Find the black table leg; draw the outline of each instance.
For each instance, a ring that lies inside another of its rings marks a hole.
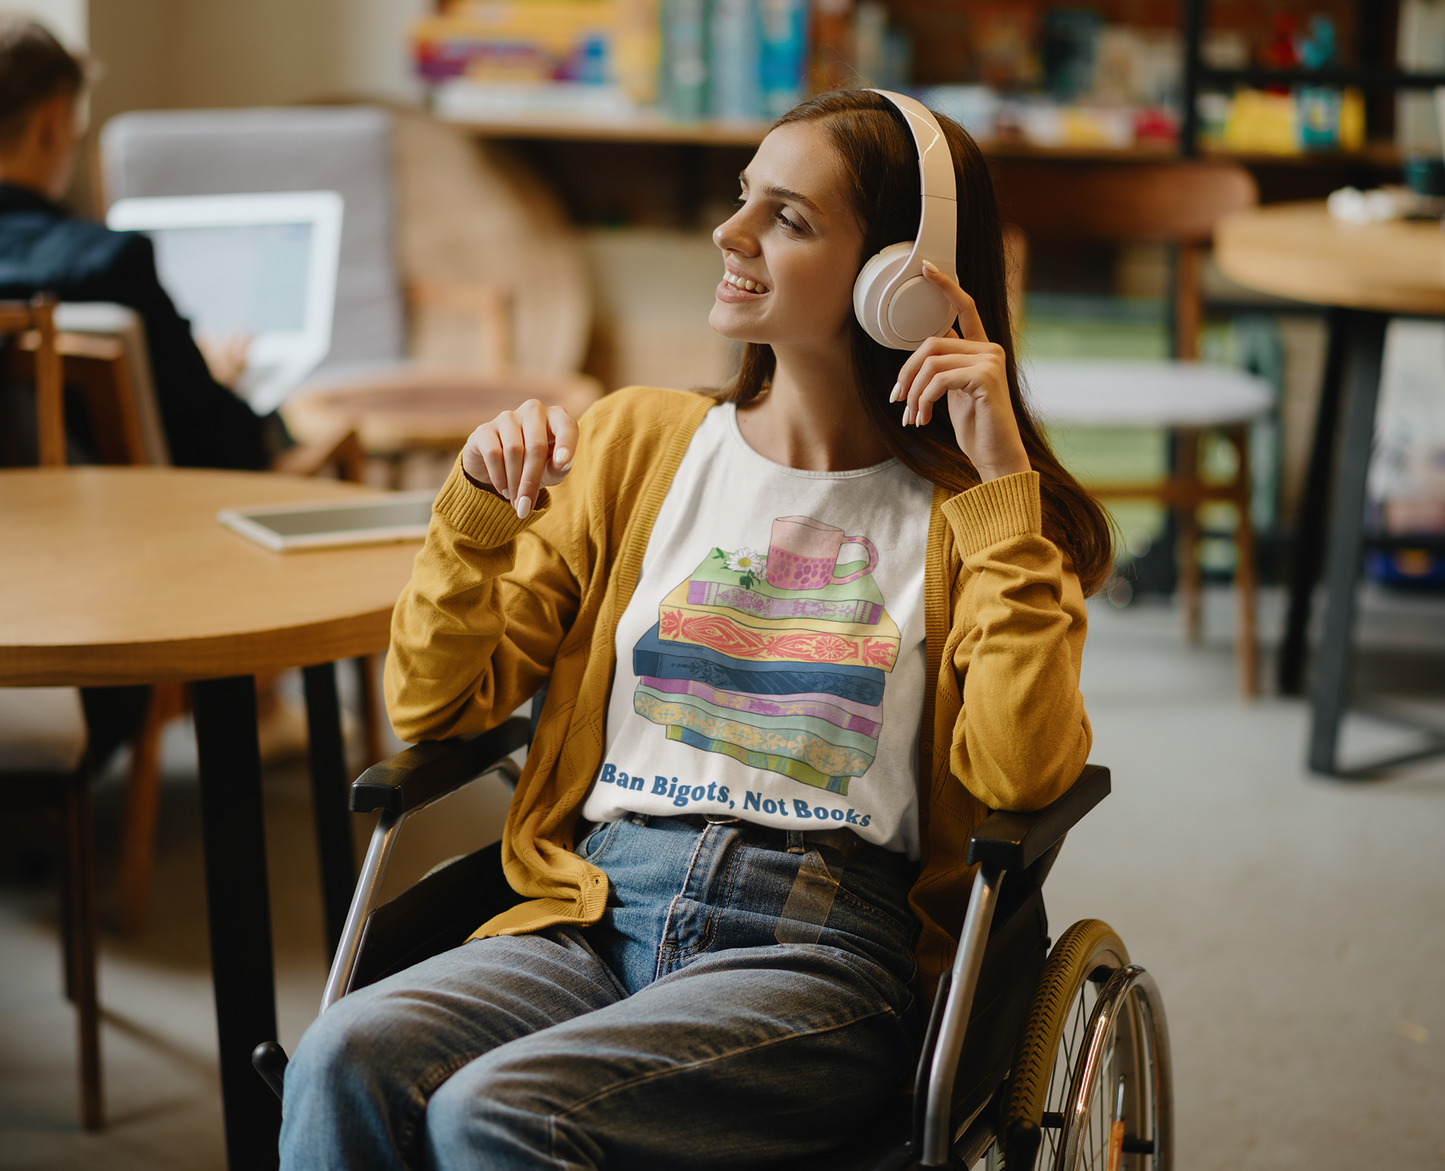
[[[1366,484],[1374,433],[1375,417],[1388,314],[1355,312],[1348,317],[1345,362],[1348,399],[1343,449],[1335,482],[1334,502],[1327,553],[1327,594],[1324,628],[1314,670],[1309,765],[1314,772],[1337,776],[1337,749],[1340,723],[1348,705],[1353,654],[1352,640],[1356,605],[1356,591],[1362,556]]]
[[[1313,591],[1319,576],[1325,542],[1326,518],[1330,500],[1330,484],[1336,456],[1339,401],[1350,312],[1335,308],[1328,313],[1328,349],[1305,485],[1298,512],[1289,586],[1289,604],[1285,632],[1278,662],[1278,685],[1281,695],[1302,695],[1303,672]]]
[[[228,1166],[238,1171],[278,1166],[279,1103],[251,1066],[250,1055],[256,1044],[278,1038],[254,679],[244,676],[197,682],[193,689],[200,775],[209,926]]]
[[[333,957],[342,933],[356,878],[354,851],[348,807],[348,782],[335,669],[332,662],[303,668],[307,708],[314,819],[320,864],[328,962]]]

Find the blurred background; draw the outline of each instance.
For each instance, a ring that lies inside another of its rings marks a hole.
[[[629,384],[717,387],[736,369],[737,350],[706,326],[721,259],[710,238],[770,120],[813,92],[861,84],[904,90],[963,123],[987,153],[1011,231],[1017,342],[1026,380],[1073,364],[1190,361],[1249,375],[1264,398],[1234,428],[1181,430],[1175,420],[1050,419],[1059,453],[1088,484],[1107,485],[1119,539],[1114,579],[1096,600],[1083,686],[1098,738],[1094,758],[1115,768],[1115,797],[1074,834],[1048,887],[1055,933],[1082,914],[1110,919],[1160,980],[1176,1031],[1181,1168],[1445,1166],[1445,939],[1438,910],[1444,893],[1445,768],[1427,758],[1382,783],[1342,786],[1306,769],[1307,706],[1279,689],[1276,673],[1331,331],[1327,308],[1248,287],[1224,274],[1204,234],[1165,216],[1206,165],[1254,208],[1382,191],[1392,217],[1440,217],[1445,181],[1437,92],[1379,82],[1386,71],[1445,72],[1445,0],[1012,0],[37,0],[0,9],[31,14],[95,64],[82,166],[64,202],[78,216],[101,220],[118,195],[143,194],[126,152],[153,115],[358,107],[382,112],[385,142],[374,231],[391,323],[343,345],[341,305],[330,358],[281,410],[297,439],[335,423],[328,399],[367,363],[390,363],[416,387],[523,376],[567,380],[582,402]],[[194,736],[185,717],[165,730],[156,877],[143,925],[122,931],[106,879],[116,862],[129,758],[122,752],[96,786],[110,1125],[98,1135],[75,1128],[72,1021],[58,993],[47,831],[6,819],[0,826],[0,1136],[0,1167],[220,1167],[222,1160],[200,856]],[[1357,681],[1445,727],[1445,472],[1445,323],[1398,318],[1386,337],[1367,509],[1423,541],[1369,554],[1357,632]],[[290,1047],[311,1017],[324,973],[298,680],[284,677],[263,743],[282,1041]],[[459,431],[392,417],[357,428],[369,483],[434,489],[455,458]],[[434,817],[394,868],[396,885],[498,828],[507,794],[482,786]],[[1408,752],[1441,738],[1351,716],[1341,740],[1347,760]],[[364,735],[364,688],[343,676],[353,770],[400,745],[386,728]],[[1150,494],[1186,466],[1229,496],[1181,510]],[[1147,186],[1162,212],[1137,232],[1109,220],[1108,209]],[[1249,686],[1239,684],[1237,589],[1256,599]]]
[[[373,100],[426,110],[467,138],[484,165],[537,180],[584,257],[589,305],[580,367],[604,384],[719,385],[734,356],[705,323],[714,251],[707,236],[734,197],[734,180],[771,118],[808,93],[843,84],[905,88],[965,124],[1003,170],[1043,159],[1126,163],[1193,155],[1234,160],[1250,172],[1264,204],[1399,181],[1406,158],[1441,154],[1433,94],[1344,85],[1250,84],[1251,70],[1325,71],[1445,67],[1440,4],[1421,0],[1362,5],[1349,0],[1220,0],[1209,5],[1194,37],[1186,26],[1191,5],[1165,0],[1119,0],[1085,5],[964,0],[492,0],[342,0],[236,5],[206,0],[78,0],[30,6],[72,44],[86,49],[104,69],[91,98],[91,135],[124,111]],[[1233,285],[1205,261],[1198,352],[1207,360],[1248,366],[1275,385],[1278,408],[1254,427],[1254,506],[1263,578],[1279,580],[1304,474],[1326,338],[1318,311],[1276,303]],[[1035,357],[1166,357],[1173,354],[1172,255],[1168,242],[1085,239],[1031,232],[1020,346]],[[1063,444],[1082,471],[1108,481],[1161,474],[1170,458],[1162,430],[1080,434]],[[1128,578],[1131,591],[1168,595],[1175,589],[1170,521],[1157,505],[1115,505],[1129,549],[1153,551]],[[1233,560],[1228,507],[1207,514],[1200,556],[1205,577],[1227,580]],[[97,164],[81,174],[68,202],[93,215],[106,206]],[[428,159],[413,152],[397,162],[425,185]]]

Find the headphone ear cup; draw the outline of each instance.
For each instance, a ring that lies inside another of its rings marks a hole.
[[[856,317],[860,324],[873,340],[890,348],[901,348],[888,338],[883,323],[886,316],[886,306],[881,304],[883,291],[911,255],[914,245],[913,240],[887,246],[867,261],[856,279],[853,294],[853,304]]]

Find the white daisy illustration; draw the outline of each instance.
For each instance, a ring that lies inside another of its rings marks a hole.
[[[727,568],[731,571],[758,576],[763,573],[766,562],[766,555],[754,550],[743,548],[727,556],[726,561]]]

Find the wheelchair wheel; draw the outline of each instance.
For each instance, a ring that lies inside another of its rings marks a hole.
[[[1172,1094],[1167,1028],[1156,986],[1145,970],[1131,964],[1123,943],[1105,922],[1085,919],[1071,926],[1054,946],[1045,964],[1006,1091],[1000,1129],[1006,1167],[1011,1171],[1039,1168],[1055,1171],[1166,1171],[1172,1169]]]

